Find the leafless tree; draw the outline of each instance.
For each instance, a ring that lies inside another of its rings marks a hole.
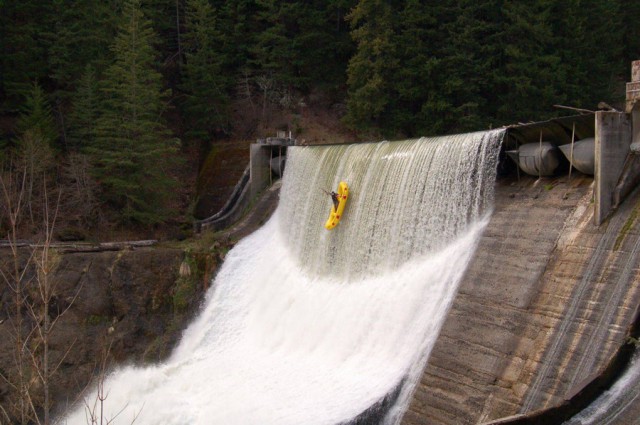
[[[113,423],[126,408],[126,404],[114,416],[109,419],[105,418],[105,412],[106,402],[109,395],[109,391],[105,386],[108,371],[110,367],[110,353],[112,340],[110,340],[103,350],[98,372],[95,397],[91,400],[83,399],[86,417],[86,421],[88,425],[108,425]],[[134,424],[140,413],[136,412],[130,424]]]
[[[26,348],[28,341],[28,336],[25,331],[25,321],[22,313],[25,303],[25,288],[27,277],[27,267],[24,267],[18,247],[18,236],[19,226],[22,216],[27,185],[27,170],[25,167],[20,174],[11,172],[11,163],[8,167],[0,169],[0,188],[2,192],[2,215],[6,223],[6,237],[10,251],[9,260],[4,263],[4,267],[0,267],[0,273],[3,282],[13,295],[13,308],[7,315],[11,327],[14,346],[12,369],[13,373],[1,376],[13,389],[17,397],[10,409],[10,413],[19,420],[19,424],[27,424],[30,418],[31,409],[29,401],[29,380],[27,374],[28,358],[26,354]],[[27,258],[26,263],[30,262],[32,258]]]
[[[43,211],[38,214],[43,220],[43,239],[37,242],[30,243],[28,249],[19,249],[18,235],[25,199],[28,195],[29,167],[23,167],[21,175],[5,169],[0,173],[0,187],[4,206],[2,215],[8,223],[6,237],[10,251],[9,259],[0,270],[2,281],[13,294],[14,303],[13,308],[8,317],[11,323],[11,335],[14,345],[12,372],[1,376],[14,390],[15,400],[10,412],[3,411],[6,415],[11,414],[22,424],[32,423],[50,425],[52,379],[73,346],[69,345],[65,353],[58,359],[52,358],[50,348],[51,333],[59,319],[72,305],[79,293],[81,287],[77,288],[75,294],[64,310],[53,312],[51,306],[58,289],[52,277],[57,262],[52,245],[54,231],[60,203],[60,191],[54,203],[55,207],[51,210],[46,177],[41,178],[43,199],[41,203]]]
[[[102,220],[99,206],[99,202],[97,198],[98,186],[96,182],[90,174],[90,164],[87,156],[82,154],[72,153],[69,156],[62,173],[62,183],[65,190],[65,199],[61,204],[62,212],[66,218],[67,222],[71,221],[94,224]]]
[[[39,220],[35,213],[42,210],[37,202],[42,200],[38,190],[41,185],[42,180],[52,166],[54,157],[53,151],[47,142],[38,131],[26,130],[20,139],[19,147],[18,166],[24,170],[26,176],[24,189],[25,189],[23,201],[28,212],[32,224],[36,224]]]
[[[44,198],[43,203],[44,212],[43,213],[44,237],[43,241],[33,247],[34,252],[31,256],[35,267],[35,278],[32,301],[27,303],[27,308],[34,327],[33,343],[28,351],[34,372],[39,382],[38,387],[42,389],[42,400],[39,407],[42,412],[41,416],[35,415],[37,423],[47,425],[51,423],[51,416],[50,418],[52,378],[74,345],[75,341],[71,342],[63,355],[56,359],[51,356],[50,348],[51,334],[60,318],[68,311],[75,301],[80,291],[81,287],[76,288],[75,293],[71,300],[62,311],[52,311],[52,303],[58,292],[57,283],[52,279],[52,275],[57,265],[57,259],[52,244],[53,233],[58,215],[61,191],[59,193],[53,210],[51,212],[46,185],[43,189]]]
[[[256,78],[256,82],[259,87],[262,91],[262,117],[263,125],[268,124],[267,110],[268,112],[267,106],[270,95],[272,90],[274,86],[274,79],[269,75],[262,75]]]

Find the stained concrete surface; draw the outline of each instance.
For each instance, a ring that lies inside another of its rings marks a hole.
[[[474,424],[551,407],[558,404],[588,376],[602,369],[619,346],[624,343],[640,297],[638,289],[638,241],[640,232],[636,217],[637,194],[628,199],[616,213],[599,227],[593,226],[593,178],[578,174],[569,182],[567,176],[551,179],[523,178],[519,181],[502,180],[497,183],[495,210],[467,272],[402,424]]]

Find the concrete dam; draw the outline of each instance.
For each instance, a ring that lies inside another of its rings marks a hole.
[[[512,420],[496,423],[562,423],[565,418],[552,415],[541,421],[525,420],[532,413],[560,411],[570,398],[603,373],[626,340],[637,313],[639,298],[638,278],[640,227],[636,220],[638,197],[637,192],[615,216],[599,227],[593,226],[593,179],[581,176],[568,183],[565,178],[553,181],[551,189],[529,176],[518,182],[499,180],[496,189],[496,206],[435,345],[427,367],[403,422],[407,424],[436,423],[440,424],[489,423],[509,416]]]
[[[640,292],[637,286],[640,261],[638,167],[634,145],[636,134],[635,103],[628,112],[602,112],[483,132],[403,141],[308,147],[289,146],[278,206],[266,225],[238,243],[229,253],[206,298],[202,311],[189,327],[172,355],[160,364],[146,367],[127,366],[111,374],[105,384],[113,392],[107,417],[136,417],[136,423],[195,424],[471,424],[634,423],[633,403],[640,389],[614,389],[635,377],[628,337],[634,335]],[[550,140],[562,146],[592,136],[595,161],[593,176],[573,170],[573,154],[551,175],[543,175],[542,153],[524,168],[505,153]],[[252,163],[234,193],[237,205],[261,191],[272,176],[273,146],[252,146]],[[343,221],[330,233],[322,227],[332,201],[320,191],[335,188],[342,179],[351,183],[351,196]],[[592,419],[614,401],[596,399],[600,393],[618,402],[623,393],[630,393],[622,413],[604,421]],[[65,419],[68,424],[86,423],[82,406]],[[230,221],[234,208],[230,204],[223,215]],[[627,378],[617,379],[628,365]],[[275,161],[282,171],[284,159]],[[537,170],[537,176],[520,172]]]
[[[291,148],[277,208],[268,223],[230,250],[200,312],[169,359],[153,367],[127,367],[115,372],[104,382],[111,394],[106,417],[138,415],[135,423],[196,424],[227,423],[274,424],[400,423],[480,235],[486,225],[492,203],[498,153],[504,129],[428,139],[318,147]],[[342,178],[352,186],[347,215],[332,233],[323,228],[328,206],[321,188],[334,188]],[[82,406],[66,420],[69,424],[83,423],[86,415]]]
[[[621,181],[632,181],[634,156],[630,151],[632,125],[627,115],[615,112],[600,112],[509,128],[504,135],[500,176],[496,179],[493,211],[463,278],[422,373],[400,422],[404,424],[476,424],[635,423],[636,414],[631,421],[570,421],[612,383],[632,348],[627,341],[635,324],[639,306],[638,270],[640,263],[640,224],[637,219],[640,206],[640,193],[634,189],[622,189]],[[559,146],[590,137],[595,137],[596,163],[592,175],[570,170],[568,161],[561,163],[559,172],[547,177],[526,175],[504,156],[504,151],[541,140],[555,140]],[[625,190],[629,196],[614,207],[615,193]],[[382,418],[369,418],[361,423],[386,423]]]

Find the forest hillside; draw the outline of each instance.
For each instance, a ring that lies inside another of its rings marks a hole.
[[[204,157],[219,146],[241,145],[284,129],[307,141],[391,139],[472,131],[568,114],[556,104],[595,110],[600,101],[620,105],[629,62],[640,57],[640,3],[617,0],[546,0],[524,1],[482,0],[399,1],[363,0],[284,1],[262,0],[51,0],[0,0],[0,170],[4,202],[0,203],[0,234],[19,223],[22,238],[38,233],[46,200],[58,200],[60,238],[107,237],[156,232],[169,228],[190,228],[196,197],[196,181]]]

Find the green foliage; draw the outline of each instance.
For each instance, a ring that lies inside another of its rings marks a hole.
[[[622,35],[618,21],[620,11],[618,3],[610,1],[606,2],[594,0],[574,0],[555,4],[552,14],[555,38],[555,49],[561,57],[562,63],[560,71],[563,78],[559,83],[567,98],[566,102],[577,107],[593,108],[599,101],[611,98],[616,78],[629,69],[629,62],[622,62]],[[589,87],[588,93],[584,91],[585,87]]]
[[[357,45],[357,51],[351,59],[348,68],[348,82],[349,86],[348,111],[345,121],[357,129],[362,130],[373,126],[382,127],[385,122],[385,112],[389,111],[394,93],[394,75],[398,70],[400,66],[395,54],[398,47],[394,37],[395,31],[395,11],[387,2],[380,0],[361,0],[348,17],[353,27],[352,36]]]
[[[625,66],[623,75],[628,75],[627,68],[629,62],[640,59],[640,27],[637,22],[640,16],[640,2],[632,2],[624,0],[618,0],[616,3],[618,7],[618,14],[613,25],[621,29],[622,64]]]
[[[189,118],[189,124],[190,134],[207,140],[213,138],[217,131],[228,128],[231,79],[223,74],[224,60],[221,49],[223,38],[217,27],[215,10],[206,0],[188,0],[186,4],[186,32],[184,38],[185,53],[184,78],[183,88],[187,97],[185,103],[186,114]]]
[[[157,223],[166,218],[168,213],[166,208],[169,194],[174,183],[167,172],[178,145],[177,139],[171,137],[169,130],[162,124],[161,117],[169,92],[162,87],[162,77],[155,68],[154,33],[140,6],[140,0],[128,0],[125,5],[119,31],[112,49],[116,61],[105,71],[105,78],[102,83],[103,108],[96,124],[96,143],[87,149],[93,159],[95,175],[102,187],[104,197],[115,209],[119,210],[123,220],[147,224]]]
[[[39,84],[33,83],[31,90],[22,107],[17,123],[18,137],[15,141],[16,150],[20,161],[20,165],[28,173],[30,184],[30,196],[34,185],[53,164],[54,154],[53,146],[56,139],[57,133],[53,119],[51,109]],[[39,190],[39,187],[34,189]]]
[[[329,2],[317,0],[304,2],[294,1],[256,0],[257,9],[255,29],[257,28],[255,41],[249,50],[251,54],[251,64],[258,75],[267,75],[274,79],[277,85],[300,90],[307,92],[313,87],[340,84],[344,82],[344,66],[352,51],[348,36],[347,28],[343,21],[345,15],[354,3],[353,1],[333,1]]]
[[[72,99],[72,111],[69,115],[68,132],[68,146],[70,150],[77,152],[83,151],[88,146],[94,143],[96,138],[96,122],[100,114],[99,105],[99,90],[94,68],[88,64],[78,84],[78,88]]]
[[[176,283],[176,287],[174,289],[173,300],[173,304],[174,312],[178,314],[182,314],[188,311],[188,308],[191,304],[196,289],[194,279],[190,277],[180,277]]]
[[[110,323],[110,319],[108,316],[100,315],[89,315],[86,320],[86,323],[91,326],[95,326],[104,325]]]
[[[168,176],[176,171],[177,141],[172,134],[208,143],[234,131],[248,137],[257,128],[267,128],[275,110],[298,108],[302,101],[347,111],[343,121],[363,134],[392,138],[465,132],[523,121],[540,120],[568,113],[552,107],[556,103],[596,110],[599,100],[621,107],[622,86],[629,78],[629,62],[640,58],[640,3],[617,0],[438,0],[385,2],[381,0],[143,0],[52,0],[47,2],[0,0],[0,111],[1,116],[0,156],[22,145],[23,158],[54,157],[59,164],[69,164],[71,155],[90,153],[103,204],[120,213],[121,220],[150,224],[166,219],[172,183]],[[229,121],[238,115],[244,120],[241,126]],[[37,148],[47,145],[56,149],[50,152]]]
[[[239,70],[247,68],[249,60],[251,47],[255,42],[257,28],[255,26],[254,18],[256,14],[257,7],[254,0],[237,0],[233,1],[219,0],[215,0],[210,2],[217,12],[217,16],[218,28],[223,29],[220,33],[221,38],[219,47],[225,60],[225,75],[232,76]]]
[[[638,18],[640,11],[636,6],[621,7],[622,1],[573,0],[504,1],[498,0],[473,1],[469,0],[416,1],[412,0],[391,4],[374,0],[360,0],[350,15],[352,35],[358,47],[347,69],[349,90],[346,122],[355,129],[366,131],[374,130],[390,136],[442,134],[474,130],[517,122],[551,118],[562,113],[552,106],[561,103],[595,110],[600,100],[615,101],[615,84],[629,65],[628,61],[621,61],[629,43],[635,43],[624,36],[620,22],[630,22],[620,16],[623,9]],[[638,29],[630,28],[626,32],[633,33]]]
[[[2,110],[14,113],[18,109],[22,99],[29,94],[33,81],[43,82],[47,80],[49,72],[47,61],[47,51],[50,46],[50,41],[45,35],[51,25],[51,4],[47,2],[21,1],[12,0],[4,2],[0,10],[0,82],[0,91],[2,95]]]
[[[21,113],[17,123],[17,131],[22,134],[29,132],[51,147],[57,137],[57,132],[53,118],[51,108],[42,89],[39,84],[36,82],[32,84],[30,92],[26,97],[21,109]]]
[[[66,102],[89,66],[94,69],[104,69],[107,65],[110,58],[109,46],[115,33],[117,22],[117,16],[119,0],[51,0],[52,14],[52,24],[47,30],[46,36],[51,42],[48,52],[48,65],[50,69],[49,75],[55,83],[55,97]]]

